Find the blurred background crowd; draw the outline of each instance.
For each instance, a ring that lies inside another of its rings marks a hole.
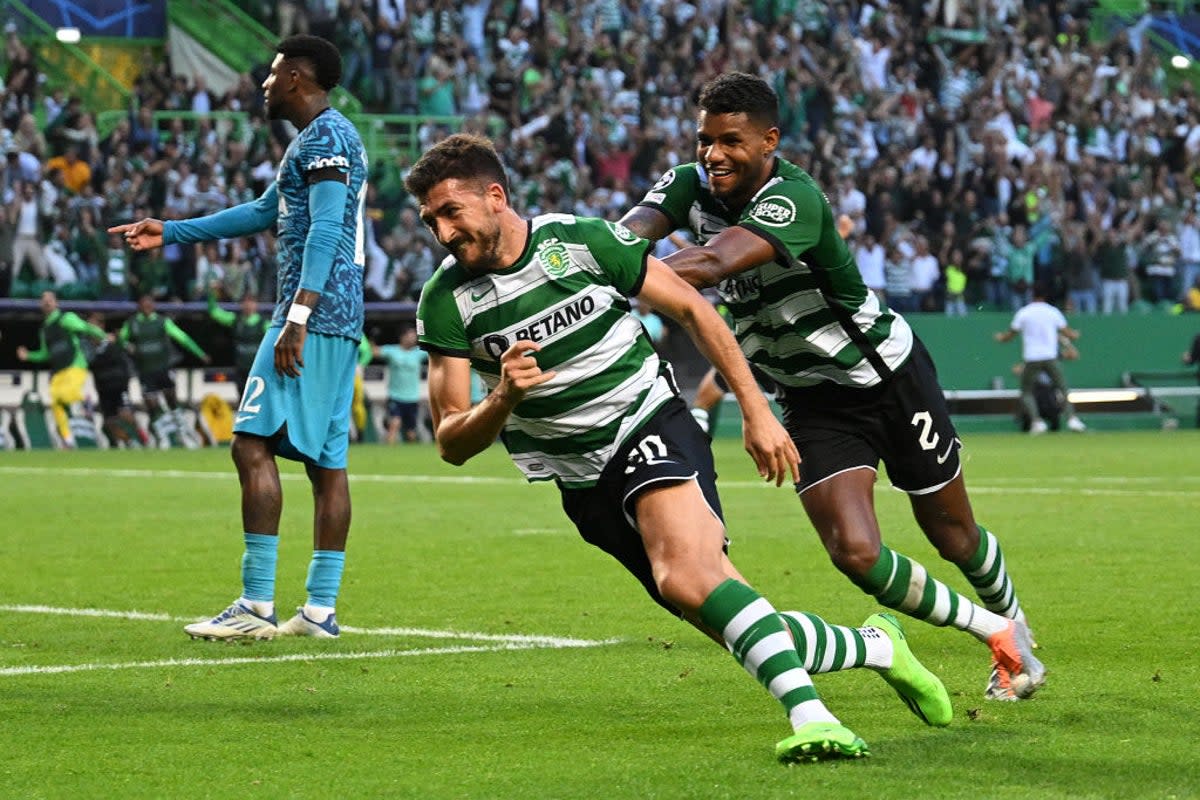
[[[1200,307],[1200,101],[1186,75],[1149,46],[1139,25],[1099,38],[1090,25],[1094,3],[1078,1],[821,0],[478,0],[253,0],[240,5],[279,36],[308,31],[335,40],[345,57],[344,86],[371,112],[431,119],[416,126],[418,146],[375,157],[371,166],[368,301],[413,301],[444,254],[419,222],[401,181],[416,151],[456,128],[492,135],[511,170],[514,203],[522,213],[561,211],[618,219],[670,166],[695,159],[693,94],[705,80],[727,69],[757,73],[773,84],[781,99],[782,156],[807,169],[826,189],[868,285],[900,310],[955,314],[1016,308],[1028,301],[1035,280],[1063,307],[1088,314]],[[11,24],[4,34],[0,188],[0,296],[33,296],[48,286],[68,298],[128,299],[147,292],[163,300],[275,298],[271,236],[135,255],[105,233],[107,226],[150,215],[166,219],[197,216],[252,199],[270,182],[292,132],[263,116],[261,89],[266,63],[218,96],[200,75],[172,74],[166,59],[147,59],[134,85],[132,108],[102,135],[96,109],[41,80],[31,51]],[[203,117],[211,111],[243,111],[248,125]]]

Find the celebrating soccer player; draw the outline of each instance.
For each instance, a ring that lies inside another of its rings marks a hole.
[[[764,80],[746,73],[726,73],[705,84],[699,96],[696,162],[670,169],[622,221],[635,234],[657,240],[682,227],[690,227],[701,244],[668,255],[664,261],[694,287],[716,287],[731,314],[742,352],[777,384],[785,423],[802,459],[798,495],[836,567],[883,605],[934,624],[966,631],[989,646],[994,657],[985,696],[1006,701],[1029,696],[1044,680],[1044,667],[1032,653],[1032,640],[996,537],[975,522],[963,479],[957,436],[930,356],[902,316],[882,306],[864,284],[854,259],[838,231],[826,196],[806,172],[774,154],[780,139],[777,96]],[[981,607],[931,576],[920,563],[883,545],[873,494],[879,460],[883,460],[893,485],[909,494],[914,516],[941,556],[960,568],[987,608]]]
[[[421,218],[451,254],[423,289],[418,310],[418,341],[430,353],[429,390],[437,444],[444,459],[458,465],[488,448],[499,436],[528,481],[555,480],[564,508],[584,539],[621,561],[659,605],[683,617],[724,647],[785,706],[795,732],[776,745],[776,756],[784,762],[867,755],[866,743],[836,719],[818,697],[808,673],[864,666],[877,669],[927,724],[946,725],[953,713],[943,684],[914,659],[893,616],[873,615],[860,629],[831,625],[810,614],[783,615],[746,583],[726,554],[725,530],[709,442],[678,394],[669,366],[657,356],[644,327],[631,312],[631,297],[676,320],[727,379],[744,412],[744,442],[762,477],[779,485],[789,474],[795,480],[798,456],[786,432],[773,415],[725,323],[707,301],[650,253],[651,243],[612,223],[558,213],[524,220],[511,208],[504,169],[489,141],[456,134],[429,150],[414,166],[405,184],[420,203]],[[480,372],[492,391],[476,405],[471,402],[471,368]]]

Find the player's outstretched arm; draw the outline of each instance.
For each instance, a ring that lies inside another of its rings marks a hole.
[[[744,417],[743,433],[745,446],[755,463],[761,477],[780,486],[790,471],[793,483],[799,480],[799,454],[789,435],[775,417],[766,398],[761,391],[732,333],[712,305],[661,261],[651,257],[638,299],[674,319],[686,330],[701,352],[720,372],[736,397]]]
[[[641,238],[656,241],[669,235],[674,227],[667,216],[662,212],[647,206],[635,206],[621,218],[619,223]]]
[[[677,251],[665,257],[664,262],[691,286],[698,288],[707,288],[715,286],[727,278],[776,258],[776,252],[770,243],[745,228],[735,226],[726,229],[702,246],[692,246]]]

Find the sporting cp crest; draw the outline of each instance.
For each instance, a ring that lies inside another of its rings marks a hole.
[[[571,266],[571,260],[565,245],[556,239],[552,239],[545,242],[539,247],[538,258],[547,274],[554,278],[559,278],[565,275]]]

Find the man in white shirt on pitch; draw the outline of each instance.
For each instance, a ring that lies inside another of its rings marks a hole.
[[[1069,399],[1069,391],[1059,363],[1059,343],[1063,345],[1063,359],[1078,359],[1078,352],[1072,343],[1079,338],[1080,332],[1070,327],[1060,310],[1045,301],[1045,289],[1038,284],[1034,284],[1032,302],[1020,308],[1014,316],[1009,329],[994,334],[995,341],[1003,343],[1009,341],[1020,333],[1022,341],[1021,405],[1031,421],[1030,433],[1036,435],[1046,432],[1049,428],[1038,412],[1034,391],[1037,380],[1043,373],[1049,377],[1057,394],[1061,395],[1067,428],[1079,432],[1086,430],[1086,426],[1078,417]]]

